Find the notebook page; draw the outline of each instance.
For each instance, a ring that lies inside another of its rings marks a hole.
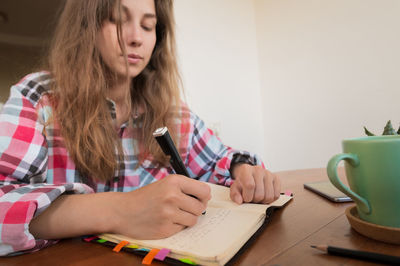
[[[154,248],[167,248],[171,250],[173,257],[180,258],[174,254],[186,255],[194,259],[194,261],[212,261],[225,260],[228,254],[229,259],[247,240],[259,227],[265,219],[265,210],[271,206],[282,206],[292,198],[282,194],[279,199],[269,205],[265,204],[243,204],[239,205],[233,202],[230,198],[230,192],[229,188],[209,183],[211,190],[212,198],[209,202],[205,215],[200,216],[195,226],[186,229],[168,238],[157,240],[137,240],[120,235],[110,234],[104,234],[99,237],[115,242],[126,240],[133,244],[137,244],[141,247]]]
[[[227,209],[208,207],[205,215],[200,216],[196,225],[186,229],[168,238],[157,240],[137,240],[118,235],[108,235],[119,240],[126,240],[133,244],[137,244],[141,246],[153,248],[167,248],[176,253],[190,255],[205,260],[216,259],[216,257],[229,253],[229,246],[236,242],[249,237],[248,234],[265,216],[264,214],[259,214],[251,212],[244,212]],[[108,234],[103,234],[104,238],[107,239]]]

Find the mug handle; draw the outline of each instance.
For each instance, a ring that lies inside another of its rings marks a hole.
[[[343,160],[347,161],[352,167],[357,167],[360,163],[358,156],[356,154],[346,153],[342,153],[336,155],[332,157],[328,163],[327,168],[327,173],[329,178],[331,182],[334,186],[354,200],[358,206],[360,210],[367,214],[371,213],[371,208],[367,200],[360,196],[354,192],[352,190],[342,183],[338,176],[337,171],[337,167],[340,161]]]

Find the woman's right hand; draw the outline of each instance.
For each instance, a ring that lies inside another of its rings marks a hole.
[[[114,203],[110,206],[114,215],[111,232],[121,234],[138,239],[158,239],[170,236],[180,231],[186,227],[195,225],[199,216],[204,212],[211,197],[210,187],[206,183],[199,181],[180,175],[170,175],[165,178],[131,192],[125,193],[118,193]]]

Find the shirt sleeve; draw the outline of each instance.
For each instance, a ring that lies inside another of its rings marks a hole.
[[[56,242],[56,240],[35,239],[29,231],[29,224],[31,220],[42,212],[59,196],[64,193],[89,193],[93,192],[91,188],[82,183],[46,184],[48,153],[46,137],[43,133],[44,123],[39,119],[38,108],[34,101],[38,97],[30,97],[29,94],[34,86],[40,86],[28,77],[19,83],[11,88],[10,97],[4,106],[0,115],[0,256],[11,255],[35,251]]]
[[[188,169],[192,177],[196,177],[200,180],[227,186],[231,185],[233,181],[230,172],[231,165],[233,158],[238,156],[247,158],[255,165],[260,165],[264,166],[261,160],[256,155],[246,151],[240,151],[224,145],[218,137],[211,130],[206,127],[204,121],[192,112],[190,112],[190,121],[189,140],[187,154],[187,161]]]

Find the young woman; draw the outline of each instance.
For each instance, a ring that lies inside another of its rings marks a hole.
[[[232,200],[240,204],[244,202],[268,203],[279,197],[280,181],[276,176],[263,168],[260,159],[246,152],[237,151],[223,145],[196,115],[192,113],[180,99],[179,78],[175,55],[173,5],[172,0],[67,0],[60,19],[50,51],[48,71],[29,74],[11,89],[10,98],[4,106],[0,120],[0,255],[11,255],[38,250],[62,238],[106,232],[123,234],[134,238],[151,239],[164,238],[196,223],[198,217],[206,208],[210,195],[209,186],[204,181],[230,186]],[[176,175],[152,136],[152,132],[160,126],[167,126],[177,145],[181,156],[192,178]]]

